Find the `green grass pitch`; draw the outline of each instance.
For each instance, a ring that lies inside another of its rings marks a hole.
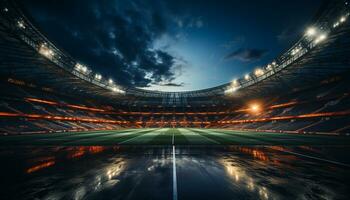
[[[134,129],[114,130],[102,131],[80,132],[56,133],[47,134],[25,135],[0,136],[0,145],[4,146],[9,145],[65,145],[69,146],[82,145],[350,145],[350,137],[344,136],[307,135],[299,134],[272,133],[260,132],[251,132],[215,129],[180,128],[145,128],[143,129]]]

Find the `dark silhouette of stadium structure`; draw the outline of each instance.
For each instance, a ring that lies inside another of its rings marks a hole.
[[[30,19],[15,2],[5,0],[0,2],[0,80],[1,84],[0,99],[0,134],[41,133],[71,131],[155,127],[187,127],[220,128],[274,132],[346,134],[350,132],[350,96],[349,92],[350,46],[349,5],[340,0],[325,3],[314,18],[312,24],[295,44],[264,66],[241,78],[219,86],[202,90],[183,92],[169,92],[151,91],[119,85],[118,80],[114,82],[103,78],[98,72],[91,71],[89,67],[79,62],[57,47],[33,25]]]

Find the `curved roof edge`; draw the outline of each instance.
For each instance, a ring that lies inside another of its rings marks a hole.
[[[131,87],[122,86],[103,78],[102,76],[94,72],[84,65],[78,62],[68,54],[58,48],[34,26],[18,5],[12,1],[5,0],[1,2],[1,13],[8,17],[8,20],[16,30],[15,32],[19,37],[23,41],[37,51],[44,57],[54,63],[59,67],[84,80],[90,83],[114,92],[121,95],[128,95],[152,97],[169,97],[173,96],[192,97],[197,97],[221,95],[229,95],[235,92],[256,84],[275,75],[285,68],[291,65],[311,51],[324,40],[348,18],[349,14],[349,5],[343,0],[333,1],[324,5],[315,17],[314,22],[311,29],[306,32],[294,45],[271,62],[262,67],[257,69],[244,77],[234,80],[231,82],[214,87],[200,90],[177,92],[171,92],[153,91]]]

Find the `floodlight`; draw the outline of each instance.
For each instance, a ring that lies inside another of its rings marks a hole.
[[[102,76],[99,74],[95,74],[95,79],[100,80],[102,79]]]
[[[233,86],[237,86],[238,84],[237,78],[236,80],[235,78],[232,82],[232,83]]]
[[[316,44],[326,39],[327,37],[327,35],[326,34],[322,34],[319,36],[318,37],[315,41]]]
[[[261,108],[259,104],[253,103],[255,104],[251,104],[249,107],[251,112],[256,113],[262,110],[261,109]]]
[[[50,49],[44,44],[42,44],[39,49],[39,53],[45,56],[46,57],[51,59],[54,55],[54,52]]]
[[[263,70],[259,68],[260,69],[256,69],[254,73],[255,73],[256,76],[260,76],[264,74],[264,71]]]
[[[17,24],[19,28],[24,29],[26,28],[23,21],[17,21]]]
[[[342,23],[346,21],[346,16],[345,18],[344,16],[340,18],[340,22]]]
[[[311,27],[307,29],[306,34],[308,36],[314,36],[316,33],[317,32],[315,28],[313,27]]]

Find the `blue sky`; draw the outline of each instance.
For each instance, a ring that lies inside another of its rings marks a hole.
[[[154,90],[171,91],[183,91],[201,89],[212,87],[228,82],[235,78],[241,77],[258,66],[268,63],[299,38],[311,21],[322,1],[310,0],[278,1],[274,0],[256,1],[251,0],[241,1],[191,1],[122,0],[100,1],[89,0],[85,1],[57,1],[32,0],[22,2],[38,25],[57,46],[61,47],[78,60],[107,78],[112,78],[119,84]]]

